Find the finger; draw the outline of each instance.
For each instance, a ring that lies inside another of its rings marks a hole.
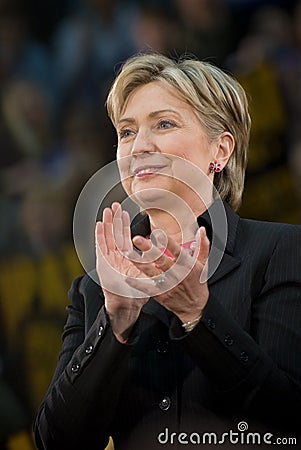
[[[118,216],[121,216],[122,209],[120,203],[118,202],[113,202],[111,206],[111,207],[112,210],[114,217],[116,213],[120,215]]]
[[[196,248],[198,261],[200,261],[202,265],[205,265],[208,259],[210,248],[210,242],[207,236],[206,232],[205,227],[201,227],[198,231],[196,237],[197,246]]]
[[[101,222],[97,222],[96,225],[95,229],[95,233],[96,251],[98,257],[99,255],[99,249],[102,254],[102,255],[106,255],[108,251],[106,243],[104,236],[104,224]]]
[[[180,245],[174,240],[168,236],[163,236],[165,242],[167,237],[167,241],[166,248],[170,256],[162,256],[156,260],[156,266],[165,272],[169,271],[168,272],[170,280],[177,284],[183,280],[187,278],[187,277],[193,269],[197,260],[196,258],[196,254],[191,256],[187,250]],[[162,236],[158,236],[157,239],[160,243],[161,237]]]
[[[149,258],[149,252],[151,252],[152,244],[149,239],[145,239],[144,237],[140,236],[136,236],[133,238],[133,242],[136,247],[143,252],[144,250],[146,253],[138,254],[133,248],[131,252],[129,252],[127,256],[136,267],[139,270],[148,277],[151,277],[159,273],[155,266],[153,262],[154,257]],[[148,252],[148,257],[144,259],[144,257]]]
[[[115,246],[117,247],[119,251],[123,250],[124,241],[123,230],[123,225],[122,210],[120,205],[116,202],[112,204],[113,220],[113,231]]]
[[[133,263],[140,272],[148,278],[151,278],[160,275],[162,272],[153,264],[155,263],[145,263],[137,261],[133,261]]]
[[[103,223],[110,223],[112,222],[113,214],[111,208],[107,207],[103,210],[103,217],[102,219]]]
[[[167,256],[148,239],[146,239],[140,236],[136,236],[133,240],[134,244],[142,251],[144,252],[140,258],[135,258],[134,263],[138,269],[146,275],[151,277],[159,274],[163,271],[167,271],[173,264],[173,260]]]
[[[151,279],[149,278],[140,279],[129,277],[128,276],[125,280],[128,285],[144,294],[148,297],[152,297],[157,294],[157,290],[155,285]]]
[[[117,202],[112,203],[113,219],[113,226],[114,236],[116,241],[115,243],[117,247],[120,251],[131,251],[132,247],[133,247],[131,239],[130,221],[130,217],[127,211],[123,211],[121,205]]]
[[[169,255],[172,255],[168,258],[176,261],[176,264],[181,265],[185,265],[189,259],[190,262],[190,256],[186,250],[174,240],[171,237],[167,236],[167,238],[166,249],[162,250],[168,250]],[[157,239],[160,245],[161,237],[162,236],[158,236]],[[164,237],[164,242],[166,242],[166,237]]]
[[[143,252],[141,263],[147,263],[151,262],[156,264],[159,259],[163,265],[164,261],[168,262],[172,261],[164,254],[163,250],[154,245],[150,239],[147,239],[141,236],[136,236],[133,238],[133,242],[136,247]],[[167,269],[173,264],[167,264],[165,269]],[[139,259],[138,262],[140,262]]]
[[[138,235],[133,237],[133,242],[136,247],[143,252],[146,252],[152,249],[153,247],[153,245],[150,239],[146,239],[145,237]]]
[[[104,235],[108,251],[109,250],[115,250],[116,246],[115,245],[115,241],[113,231],[113,213],[111,209],[109,208],[105,208],[103,212]]]
[[[132,243],[130,225],[130,217],[128,212],[127,211],[123,211],[122,213],[123,229],[123,239],[124,237],[123,247],[124,251],[131,251],[133,247]]]

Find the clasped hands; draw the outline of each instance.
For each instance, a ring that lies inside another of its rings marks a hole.
[[[209,298],[209,294],[206,274],[210,246],[204,226],[200,228],[196,235],[196,248],[193,256],[171,238],[160,232],[155,232],[156,246],[151,240],[141,236],[136,236],[131,240],[130,223],[130,218],[127,211],[123,211],[120,204],[116,202],[109,208],[104,208],[102,221],[97,222],[95,235],[96,247],[96,268],[105,298],[105,306],[114,334],[119,341],[123,342],[128,338],[144,304],[152,297],[159,303],[172,312],[183,322],[191,321],[200,316]],[[168,256],[164,251],[166,247]]]

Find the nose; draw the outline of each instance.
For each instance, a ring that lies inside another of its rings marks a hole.
[[[139,129],[132,144],[131,153],[133,155],[143,155],[144,153],[148,153],[156,151],[155,150],[155,145],[153,141],[151,131],[149,130],[143,130]]]

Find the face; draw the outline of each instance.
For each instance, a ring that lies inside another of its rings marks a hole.
[[[214,156],[214,145],[210,141],[194,109],[178,96],[176,89],[162,82],[153,82],[138,88],[130,95],[117,125],[118,141],[117,159],[124,187],[128,195],[133,195],[135,201],[141,205],[146,201],[153,201],[165,191],[176,195],[189,204],[199,201],[192,194],[191,187],[198,186],[203,183],[212,186],[212,176],[207,169]],[[209,177],[211,183],[207,182]]]

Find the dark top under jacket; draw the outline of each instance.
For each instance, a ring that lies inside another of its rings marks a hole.
[[[209,281],[210,296],[200,321],[192,332],[185,333],[178,318],[151,298],[144,306],[127,344],[121,344],[114,337],[105,309],[101,288],[87,275],[75,280],[70,291],[71,304],[68,308],[68,317],[63,336],[63,346],[54,378],[36,417],[35,426],[36,443],[39,450],[101,450],[107,445],[109,436],[113,437],[116,450],[124,450],[210,447],[194,445],[194,441],[205,432],[216,432],[219,438],[230,430],[238,433],[238,422],[246,421],[248,432],[269,433],[279,436],[297,436],[301,429],[301,226],[254,221],[240,218],[225,203],[228,225],[228,238],[224,255],[218,268]],[[198,218],[199,225],[205,225],[210,235],[211,229],[207,213]],[[189,443],[179,445],[179,440],[190,439]],[[235,445],[228,448],[253,448]],[[141,223],[135,230],[141,232]]]

